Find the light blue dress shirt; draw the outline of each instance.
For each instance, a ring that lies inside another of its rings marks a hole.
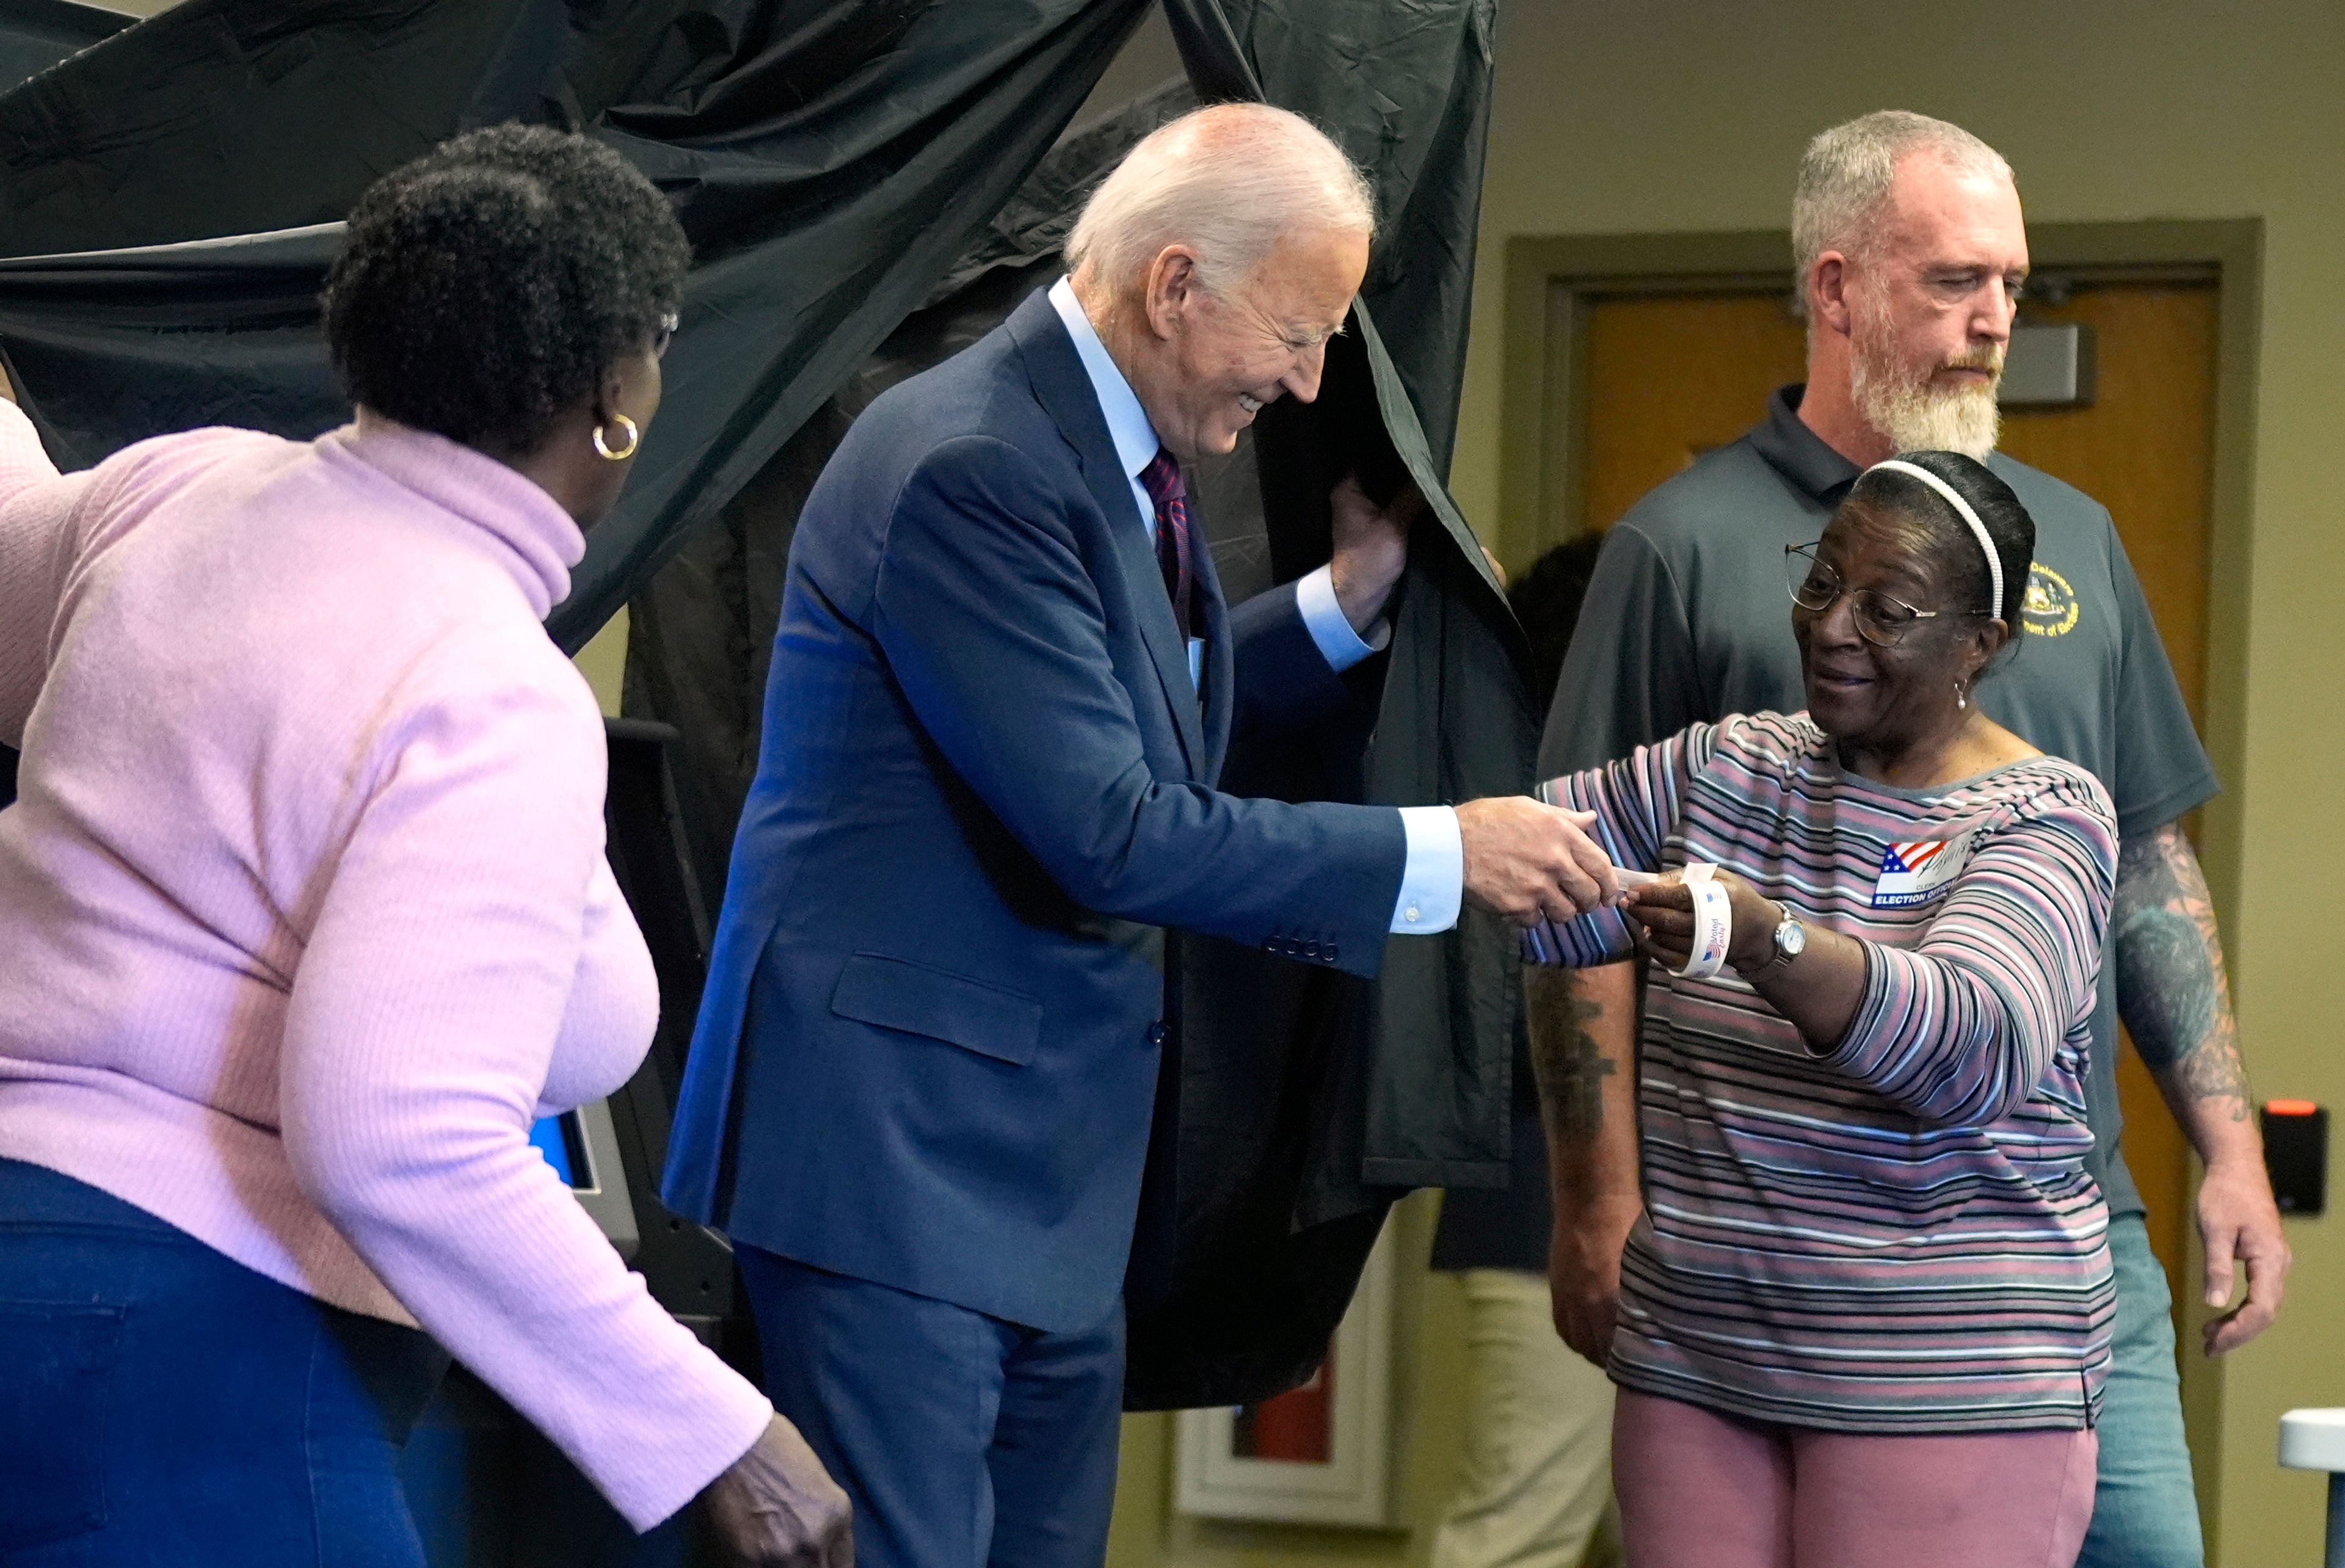
[[[1121,465],[1127,475],[1139,520],[1152,543],[1156,526],[1154,504],[1138,476],[1155,457],[1162,444],[1140,400],[1089,320],[1066,278],[1059,278],[1048,296],[1067,329],[1092,385]],[[1456,925],[1462,899],[1463,862],[1462,839],[1454,808],[1439,806],[1399,807],[1408,846],[1404,876],[1390,927],[1394,933],[1429,935],[1447,931]],[[1365,641],[1351,626],[1332,587],[1332,567],[1323,566],[1296,582],[1297,605],[1310,636],[1332,668],[1341,673],[1389,644],[1390,625],[1380,620]],[[1193,646],[1192,674],[1194,681],[1198,661]]]

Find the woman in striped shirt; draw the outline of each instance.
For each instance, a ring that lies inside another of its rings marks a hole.
[[[1609,911],[1531,934],[1532,958],[1591,966],[1649,951],[1638,1095],[1647,1212],[1629,1239],[1610,1372],[1619,1388],[1614,1461],[1628,1548],[1639,1568],[1817,1568],[1823,1564],[2066,1568],[2089,1521],[2112,1294],[2104,1200],[2088,1174],[2082,1085],[2117,852],[2112,807],[2100,783],[1985,719],[1968,694],[2008,646],[2031,562],[2035,527],[2007,485],[1970,458],[1929,451],[1866,470],[1818,541],[1790,557],[1808,713],[1731,717],[1543,787],[1544,799],[1594,813],[1617,864],[1662,875]],[[1695,909],[1721,893],[1731,916],[1721,972],[1700,978]]]

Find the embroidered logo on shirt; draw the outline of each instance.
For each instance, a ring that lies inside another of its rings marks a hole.
[[[2075,628],[2081,613],[2078,600],[2067,581],[2057,572],[2039,562],[2032,562],[2029,579],[2024,592],[2020,620],[2028,632],[2045,636],[2062,636]]]
[[[1871,902],[1873,908],[1907,907],[1925,903],[1939,895],[1965,865],[1972,847],[1972,835],[1965,834],[1952,839],[1893,843],[1885,852]]]

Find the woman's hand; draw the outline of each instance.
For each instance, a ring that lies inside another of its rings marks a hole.
[[[1796,961],[1776,966],[1773,934],[1790,912],[1734,874],[1720,868],[1712,875],[1729,895],[1731,925],[1727,961],[1777,1013],[1797,1027],[1812,1050],[1828,1053],[1842,1040],[1864,995],[1869,964],[1863,943],[1805,921],[1807,944]],[[1645,945],[1655,960],[1682,970],[1691,949],[1694,898],[1679,873],[1628,893],[1622,913],[1643,927]]]
[[[706,1488],[703,1495],[708,1522],[726,1562],[750,1568],[854,1568],[850,1502],[794,1426],[777,1414],[750,1449]]]
[[[1680,874],[1673,872],[1657,882],[1629,891],[1622,912],[1642,927],[1646,945],[1654,958],[1673,969],[1683,969],[1690,956],[1694,931],[1693,895]],[[1731,926],[1727,963],[1739,971],[1748,971],[1767,963],[1773,956],[1772,934],[1784,917],[1783,909],[1736,875],[1721,867],[1713,872],[1714,881],[1729,895]]]

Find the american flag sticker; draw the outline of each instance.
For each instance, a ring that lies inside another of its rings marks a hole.
[[[1972,835],[1964,834],[1951,839],[1892,843],[1884,853],[1871,904],[1875,908],[1904,907],[1924,904],[1939,895],[1965,865],[1972,848]]]

